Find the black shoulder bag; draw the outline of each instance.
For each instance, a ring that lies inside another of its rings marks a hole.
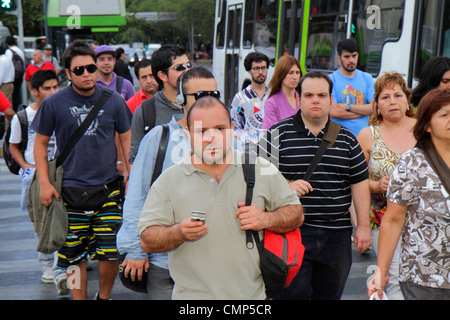
[[[77,129],[71,137],[58,158],[48,162],[48,171],[50,182],[61,196],[61,201],[54,199],[49,207],[44,207],[40,202],[40,181],[36,170],[32,180],[29,189],[27,201],[27,208],[31,220],[35,225],[35,231],[42,233],[37,246],[37,251],[44,253],[51,253],[60,249],[64,244],[66,240],[68,228],[68,220],[67,211],[63,201],[62,190],[63,168],[62,164],[71,151],[95,118],[97,114],[107,100],[111,96],[112,91],[108,89],[103,91],[99,98],[83,122]]]
[[[302,178],[302,180],[308,181],[317,165],[328,147],[331,147],[334,143],[341,129],[341,125],[336,123],[332,121],[329,121],[328,127],[326,132],[322,138],[322,140],[318,150],[316,152],[312,161],[307,170]]]
[[[162,126],[162,134],[160,140],[159,146],[155,163],[151,182],[150,186],[154,183],[159,176],[161,174],[169,139],[169,127],[167,123]],[[126,254],[119,256],[119,276],[122,283],[125,287],[133,291],[138,292],[147,293],[147,274],[149,273],[144,270],[141,281],[137,279],[133,281],[130,276],[125,278],[124,272],[124,268],[121,263],[126,259]]]
[[[108,189],[117,183],[115,182],[109,184],[91,188],[63,187],[62,192],[62,197],[69,207],[86,211],[97,210],[101,207],[109,194]],[[113,91],[108,89],[103,89],[102,93],[85,119],[78,129],[75,132],[57,159],[57,166],[60,166],[81,138],[107,100],[112,94]]]

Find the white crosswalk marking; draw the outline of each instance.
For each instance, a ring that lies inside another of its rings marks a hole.
[[[21,210],[20,205],[21,186],[20,177],[9,172],[2,157],[0,160],[0,300],[48,300],[71,299],[71,296],[57,296],[55,284],[45,284],[41,282],[42,268],[38,260],[38,254],[36,250],[37,243],[32,223],[28,217],[28,213]],[[146,299],[146,295],[133,292],[123,286],[117,277],[111,296],[115,300],[141,300]],[[94,261],[90,263],[92,270],[88,272],[88,299],[92,299],[98,290],[98,282],[97,263]]]
[[[20,177],[9,172],[2,158],[0,158],[0,300],[53,300],[62,299],[56,292],[54,284],[45,284],[41,282],[42,268],[38,261],[36,249],[37,244],[32,224],[29,219],[27,212],[23,212],[20,207],[20,198],[21,190]],[[365,286],[366,280],[370,274],[366,273],[368,266],[376,264],[376,257],[373,251],[365,255],[357,255],[354,250],[353,263],[342,300],[368,300]],[[145,294],[136,293],[125,288],[117,277],[112,293],[113,300],[142,300],[147,298]],[[98,290],[97,262],[90,262],[94,270],[88,271],[88,299],[92,299]],[[71,296],[64,296],[65,299],[71,299]]]

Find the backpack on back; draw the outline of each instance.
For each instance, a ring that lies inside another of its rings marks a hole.
[[[155,97],[152,97],[148,99],[143,101],[141,105],[141,109],[144,123],[144,134],[147,134],[156,124],[156,114]]]
[[[251,249],[254,247],[253,242],[253,237],[260,256],[260,267],[266,290],[267,296],[272,299],[278,299],[285,287],[289,286],[292,281],[300,269],[303,259],[305,248],[303,245],[299,228],[297,228],[287,233],[274,233],[268,230],[264,230],[264,238],[261,242],[257,231],[246,231],[246,236],[247,248]],[[242,165],[243,166],[244,178],[247,184],[246,199],[246,206],[250,206],[252,202],[252,198],[255,181],[255,160],[250,160],[247,152]]]
[[[11,126],[9,126],[6,131],[3,143],[3,154],[4,160],[10,172],[17,175],[19,174],[20,166],[13,157],[10,152],[10,145],[9,141],[11,133]],[[21,143],[19,144],[19,148],[23,156],[27,147],[28,139],[28,121],[25,109],[22,109],[16,113],[21,127],[22,139]]]
[[[25,64],[23,60],[15,51],[10,49],[13,55],[12,57],[12,61],[14,66],[15,72],[15,80],[22,79],[25,73]]]

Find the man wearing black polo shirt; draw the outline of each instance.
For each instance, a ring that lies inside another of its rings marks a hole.
[[[301,228],[302,239],[306,249],[302,267],[292,283],[283,293],[283,299],[302,299],[327,300],[340,299],[349,273],[352,261],[351,239],[352,229],[349,208],[353,198],[357,214],[357,227],[354,234],[354,243],[359,253],[366,251],[371,244],[369,217],[370,194],[368,180],[368,171],[364,155],[354,135],[346,128],[342,126],[333,145],[328,147],[308,181],[301,180],[316,153],[329,124],[329,112],[332,101],[332,83],[326,74],[321,72],[308,72],[299,83],[301,108],[297,114],[274,125],[260,140],[258,151],[260,156],[266,157],[277,166],[289,183],[292,190],[296,191],[301,200],[304,209],[305,221]]]

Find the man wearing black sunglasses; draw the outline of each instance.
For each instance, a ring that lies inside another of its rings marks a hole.
[[[64,200],[69,218],[69,226],[66,242],[58,252],[58,268],[67,270],[68,280],[76,273],[77,285],[70,287],[73,299],[87,299],[87,275],[85,263],[88,254],[94,259],[99,260],[99,290],[96,299],[109,299],[118,269],[118,261],[116,245],[116,229],[122,218],[121,213],[122,199],[120,195],[121,177],[117,167],[117,151],[114,137],[117,131],[125,160],[129,149],[131,113],[124,100],[118,93],[113,91],[89,127],[63,163],[64,172],[62,196],[67,195],[66,191],[76,189],[87,194],[93,189],[99,189],[104,193],[100,198],[101,209],[92,209],[80,206],[84,201],[83,196],[73,205],[66,196]],[[50,137],[55,133],[57,144],[57,157],[68,143],[69,139],[78,128],[100,97],[103,89],[96,85],[97,75],[94,51],[86,42],[78,40],[67,47],[63,55],[64,64],[70,85],[45,99],[38,111],[31,127],[36,131],[35,147],[34,149],[36,166],[40,182],[40,201],[45,206],[49,206],[54,198],[61,202],[61,196],[51,184],[48,177],[47,148]],[[102,221],[101,216],[108,216],[107,220]]]
[[[162,46],[152,54],[151,64],[153,74],[162,91],[158,91],[155,96],[142,102],[141,106],[137,107],[133,115],[131,143],[130,150],[130,165],[134,162],[140,142],[146,133],[152,129],[156,125],[170,122],[174,114],[183,114],[183,110],[176,104],[177,88],[177,81],[179,76],[192,67],[191,63],[184,48],[178,45],[170,44]]]

